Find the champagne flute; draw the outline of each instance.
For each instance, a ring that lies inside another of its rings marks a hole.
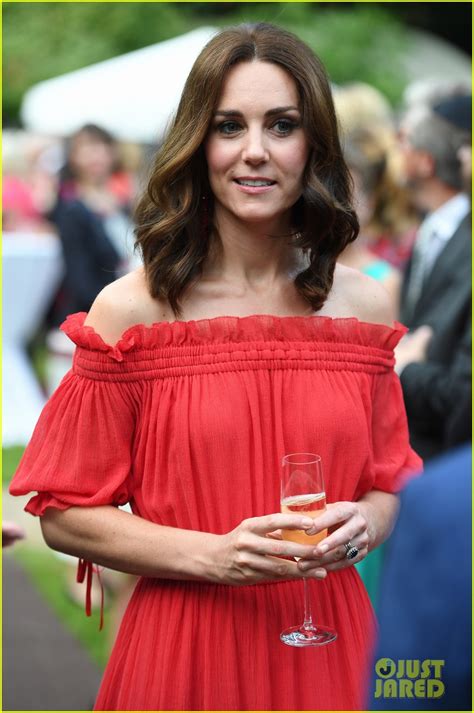
[[[283,456],[282,467],[281,490],[281,512],[287,514],[301,514],[314,519],[321,515],[326,509],[326,497],[322,469],[321,456],[310,453],[295,453]],[[304,577],[304,620],[303,624],[286,629],[280,635],[281,641],[288,645],[297,647],[318,646],[333,642],[337,637],[337,633],[330,627],[313,624],[308,580]],[[302,544],[311,544],[315,545],[327,536],[326,529],[314,535],[307,535],[304,530],[292,530],[282,529],[282,535],[283,539]]]

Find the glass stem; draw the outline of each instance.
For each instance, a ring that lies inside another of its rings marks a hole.
[[[312,616],[310,599],[309,588],[309,584],[307,578],[303,578],[304,588],[304,618],[303,629],[307,631],[314,630],[314,626],[312,620]]]

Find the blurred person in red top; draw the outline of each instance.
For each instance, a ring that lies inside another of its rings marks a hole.
[[[60,147],[56,138],[32,134],[24,131],[5,131],[3,145],[2,217],[3,232],[20,232],[32,234],[55,233],[55,229],[49,217],[49,212],[56,199],[58,184],[57,172],[60,161]]]
[[[34,204],[32,193],[25,181],[18,177],[7,175],[3,177],[2,188],[2,222],[3,230],[7,232],[17,232],[22,231],[33,232],[37,232],[42,222],[42,217]]]

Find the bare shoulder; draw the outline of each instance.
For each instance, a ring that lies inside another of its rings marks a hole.
[[[396,316],[395,311],[394,300],[385,288],[379,282],[355,269],[338,264],[336,268],[334,283],[335,297],[340,308],[348,314],[342,316],[353,316],[361,321],[392,326]]]
[[[93,328],[103,339],[108,344],[115,344],[120,338],[125,330],[136,324],[144,324],[149,325],[159,321],[166,321],[168,317],[167,311],[159,302],[151,297],[147,287],[143,268],[138,268],[108,285],[99,293],[90,310],[84,324]]]

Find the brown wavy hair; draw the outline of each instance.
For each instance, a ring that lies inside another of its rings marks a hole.
[[[302,195],[293,208],[293,232],[289,238],[290,243],[308,253],[311,264],[295,277],[294,284],[299,292],[317,312],[323,305],[332,286],[336,259],[349,242],[356,238],[359,228],[357,218],[352,206],[352,184],[339,141],[337,122],[328,79],[323,65],[306,44],[290,32],[266,23],[240,25],[226,29],[212,38],[199,55],[187,79],[173,123],[155,158],[147,188],[136,208],[136,245],[142,254],[149,291],[153,297],[167,300],[177,317],[181,314],[180,301],[185,291],[199,279],[215,233],[212,221],[212,199],[203,144],[207,136],[228,69],[238,63],[257,60],[277,64],[289,73],[298,88],[303,128],[310,146],[310,152],[304,174]]]

